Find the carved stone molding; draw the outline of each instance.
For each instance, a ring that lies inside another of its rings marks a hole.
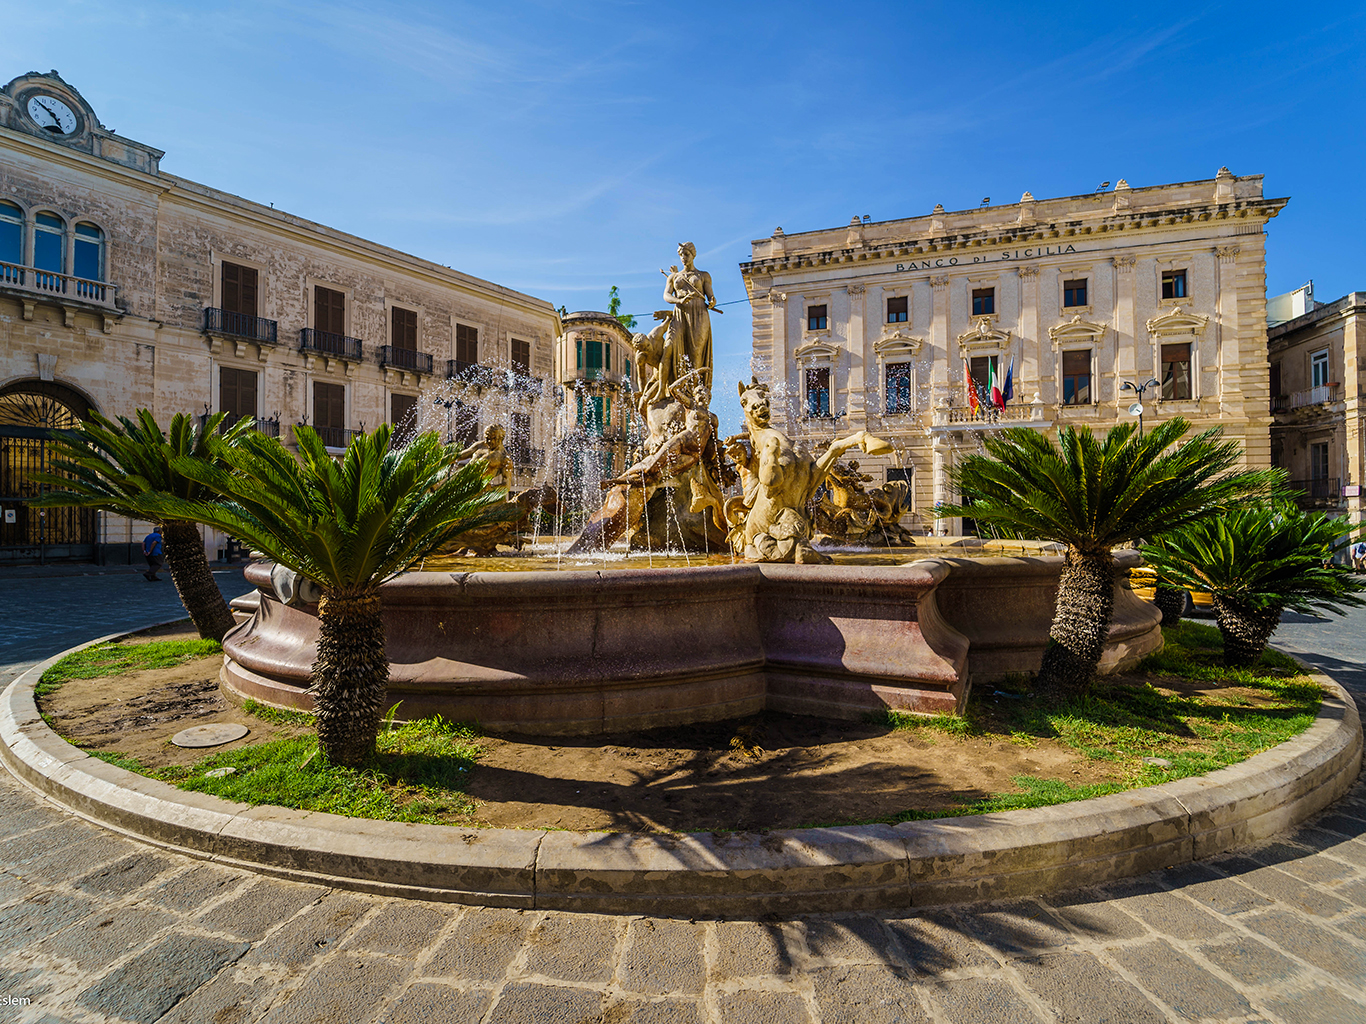
[[[51,382],[55,380],[55,370],[58,358],[57,355],[49,353],[39,353],[37,356],[39,379],[43,381]]]
[[[788,295],[782,291],[773,290],[768,292],[766,298],[773,306],[781,306],[786,302]]]
[[[1220,263],[1230,263],[1235,261],[1240,251],[1240,247],[1234,245],[1216,247],[1214,251],[1217,258]]]
[[[1132,256],[1119,256],[1113,258],[1112,262],[1119,273],[1128,273],[1132,272],[1136,264],[1136,257]]]
[[[1107,325],[1083,320],[1078,313],[1069,321],[1056,325],[1047,331],[1056,349],[1068,344],[1095,344],[1100,340],[1108,329]]]
[[[1179,305],[1168,312],[1148,320],[1146,324],[1149,334],[1155,337],[1175,335],[1202,335],[1210,317],[1186,312]]]
[[[865,293],[866,289],[866,284],[859,282],[852,282],[846,285],[847,292],[851,295],[860,295]]]
[[[873,346],[875,355],[884,361],[893,361],[899,358],[912,358],[918,356],[924,343],[922,339],[913,336],[902,328],[886,332]]]
[[[960,348],[966,353],[1003,351],[1009,346],[1011,335],[1011,331],[1001,331],[991,324],[986,317],[978,320],[972,328],[957,337]]]
[[[929,279],[932,287],[937,291],[945,289],[951,279],[948,275],[933,276]]]
[[[817,336],[810,339],[796,349],[793,354],[798,364],[804,367],[818,365],[833,365],[838,362],[841,351],[840,347],[832,342],[831,337],[827,334]]]
[[[1016,268],[1021,280],[1026,281],[1033,281],[1037,279],[1039,272],[1039,268],[1032,266],[1024,266]]]

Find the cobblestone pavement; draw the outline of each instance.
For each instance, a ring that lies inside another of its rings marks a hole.
[[[1366,783],[1312,821],[1276,840],[1217,859],[1062,895],[914,911],[824,915],[751,921],[690,920],[472,908],[375,897],[267,878],[153,850],[48,806],[8,776],[0,776],[0,1017],[33,1022],[414,1022],[611,1022],[615,1024],[845,1022],[1114,1022],[1200,1021],[1323,1024],[1366,1021]],[[1366,612],[1332,628],[1331,658],[1360,665]],[[1285,646],[1314,642],[1321,623],[1284,626]]]

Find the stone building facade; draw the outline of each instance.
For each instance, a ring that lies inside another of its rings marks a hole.
[[[895,455],[860,460],[875,479],[908,479],[921,527],[931,528],[933,504],[953,500],[948,475],[956,457],[977,449],[985,433],[1016,425],[1053,433],[1068,423],[1103,428],[1128,419],[1135,394],[1121,387],[1156,380],[1143,397],[1146,424],[1180,414],[1201,428],[1218,424],[1244,447],[1247,466],[1270,465],[1265,276],[1266,224],[1288,200],[1263,197],[1261,176],[1236,176],[1224,168],[1212,179],[1134,189],[1125,182],[1095,194],[1040,200],[1025,192],[1020,202],[878,222],[855,216],[847,226],[758,239],[741,269],[752,306],[754,367],[773,381],[775,419],[808,446],[863,427],[893,442]],[[999,410],[985,400],[975,412],[967,395],[969,373],[980,396],[994,372],[1000,384],[1010,375],[1014,396]],[[939,523],[938,531],[959,532],[960,522]]]
[[[1366,292],[1353,292],[1331,303],[1315,304],[1310,293],[1307,310],[1268,329],[1272,422],[1270,437],[1272,463],[1286,470],[1305,507],[1346,515],[1352,524],[1363,521],[1362,486],[1366,462],[1366,408],[1362,404],[1366,381]]]
[[[631,346],[631,332],[610,314],[596,311],[575,311],[562,318],[562,331],[555,349],[555,378],[564,388],[559,431],[565,459],[576,464],[579,476],[609,477],[625,469],[629,439],[635,418],[632,404],[636,389],[633,376],[635,353]]]
[[[108,132],[80,94],[55,73],[20,75],[0,91],[0,430],[7,447],[0,489],[0,559],[31,557],[45,528],[44,554],[87,556],[92,543],[120,543],[141,534],[112,520],[94,526],[66,516],[58,543],[56,513],[44,524],[23,504],[33,488],[26,480],[46,431],[90,409],[111,417],[148,407],[163,425],[177,412],[257,416],[261,428],[289,441],[294,423],[312,424],[338,450],[355,431],[387,422],[443,429],[470,439],[495,416],[509,428],[509,449],[531,481],[535,454],[548,448],[554,424],[552,373],[559,318],[549,302],[161,171],[161,151]],[[223,538],[208,537],[211,558]]]

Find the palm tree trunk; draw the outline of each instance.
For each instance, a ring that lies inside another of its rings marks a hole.
[[[235,621],[214,579],[206,558],[201,536],[195,523],[180,521],[170,521],[163,524],[163,544],[167,567],[181,601],[202,638],[211,638],[221,642],[227,632],[235,625]]]
[[[389,667],[385,647],[385,631],[381,614],[381,600],[377,587],[350,593],[326,591],[319,604],[319,636],[311,690],[316,706],[319,743],[327,759],[335,764],[358,768],[372,758],[383,709],[388,693]]]
[[[1252,665],[1259,660],[1272,634],[1279,624],[1282,608],[1278,605],[1260,608],[1227,599],[1215,594],[1214,599],[1217,624],[1223,639],[1225,665],[1236,667]]]
[[[1037,682],[1039,692],[1053,699],[1063,699],[1088,693],[1101,656],[1111,623],[1113,607],[1114,561],[1109,548],[1087,553],[1069,545],[1060,579],[1049,645],[1045,651]]]
[[[1162,613],[1161,627],[1172,627],[1178,625],[1185,609],[1186,592],[1181,588],[1158,585],[1154,589],[1154,603]]]

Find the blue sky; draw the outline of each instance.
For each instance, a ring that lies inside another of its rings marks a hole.
[[[647,314],[660,305],[661,277],[681,239],[694,240],[722,303],[744,297],[738,269],[754,237],[845,224],[854,214],[879,220],[974,206],[987,195],[999,202],[1081,193],[1122,177],[1135,186],[1210,177],[1223,164],[1238,174],[1264,173],[1267,194],[1293,198],[1269,229],[1268,288],[1274,295],[1313,279],[1321,302],[1366,286],[1366,249],[1360,239],[1366,144],[1360,129],[1366,69],[1366,9],[1358,4],[1175,5],[916,3],[331,3],[45,3],[9,6],[0,40],[0,76],[57,68],[119,133],[166,150],[166,170],[535,294],[572,309],[605,307],[608,286],[619,285],[628,311]],[[743,302],[715,319],[719,377],[748,375],[749,319]]]

